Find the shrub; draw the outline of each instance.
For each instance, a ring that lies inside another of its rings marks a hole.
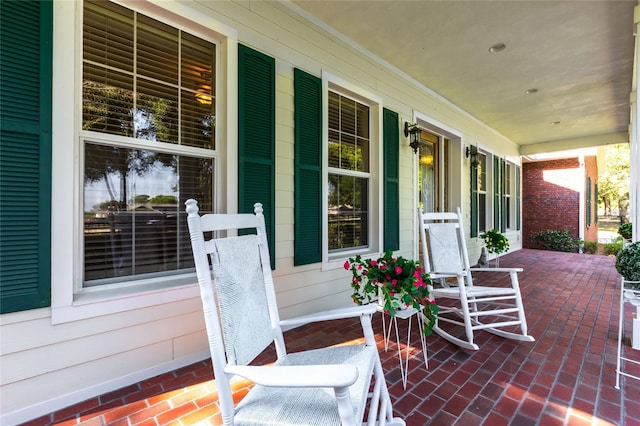
[[[616,270],[628,281],[640,281],[640,242],[635,242],[624,247],[616,256]]]
[[[622,251],[623,244],[623,240],[620,238],[614,242],[605,244],[604,250],[606,255],[617,255],[617,254],[621,249]]]
[[[632,235],[632,222],[628,222],[623,224],[618,228],[618,232],[623,238],[628,240],[631,239]]]
[[[598,242],[596,241],[584,241],[584,244],[583,249],[584,253],[593,254],[597,254],[598,252]]]
[[[572,236],[569,230],[546,230],[533,233],[531,236],[531,240],[535,247],[539,249],[564,252],[579,252],[580,239]]]

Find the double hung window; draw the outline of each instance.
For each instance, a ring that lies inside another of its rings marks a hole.
[[[328,252],[366,247],[369,245],[371,172],[371,127],[370,122],[371,110],[370,106],[333,91],[329,91],[328,96],[328,216]]]
[[[216,44],[111,2],[86,2],[83,7],[82,112],[80,139],[82,143],[83,227],[83,287],[95,286],[175,274],[193,266],[184,214],[184,200],[196,197],[203,212],[212,211],[216,149],[215,129],[216,113],[215,77],[216,71]]]

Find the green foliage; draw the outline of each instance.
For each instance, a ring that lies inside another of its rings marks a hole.
[[[632,235],[632,222],[628,222],[623,224],[618,228],[618,232],[623,238],[628,240],[631,239]]]
[[[640,281],[640,242],[635,242],[624,247],[616,256],[616,269],[623,277],[626,281]],[[640,282],[635,286],[640,288]]]
[[[148,200],[150,204],[178,204],[178,198],[172,195],[157,195]]]
[[[573,237],[569,230],[546,230],[533,233],[531,236],[531,240],[535,247],[534,248],[545,250],[565,252],[573,252],[575,253],[579,251],[580,239]]]
[[[505,236],[499,231],[495,229],[490,230],[480,234],[480,238],[483,240],[488,252],[491,253],[500,254],[509,251],[509,242],[506,236]]]
[[[599,203],[603,203],[605,210],[605,214],[610,214],[611,206],[617,206],[620,210],[625,211],[628,206],[629,200],[630,158],[630,149],[629,144],[607,145],[604,150],[604,161],[606,168],[600,175],[598,179],[598,189]]]
[[[391,251],[387,251],[378,259],[364,259],[359,255],[345,262],[344,268],[351,271],[353,275],[351,285],[353,291],[352,300],[359,305],[367,304],[376,301],[380,295],[384,304],[383,308],[386,313],[393,317],[398,310],[410,307],[422,312],[426,319],[424,323],[423,333],[427,335],[431,334],[439,308],[431,298],[429,293],[430,283],[429,277],[419,265],[419,261],[409,260],[402,257],[393,257]]]
[[[584,241],[583,245],[583,249],[585,253],[592,254],[597,254],[598,252],[598,242],[596,241]]]
[[[619,238],[619,239],[611,243],[609,243],[605,244],[605,246],[604,250],[606,255],[617,255],[617,254],[621,249],[622,251],[623,242],[622,238]]]

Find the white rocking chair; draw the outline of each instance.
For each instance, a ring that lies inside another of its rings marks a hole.
[[[371,316],[376,310],[375,305],[340,309],[294,319],[281,321],[279,317],[271,271],[262,204],[255,204],[255,214],[207,214],[199,217],[196,200],[187,200],[186,205],[187,217],[200,290],[222,417],[225,425],[349,425],[362,424],[366,412],[369,425],[406,425],[403,420],[392,417],[392,408],[371,324]],[[325,348],[287,354],[281,327],[293,327],[316,321],[335,320],[359,316],[363,328],[365,343]],[[232,378],[238,375],[256,384],[236,406],[232,396]],[[273,342],[278,359],[273,366],[248,365]],[[256,234],[217,238],[222,230],[254,229]],[[205,233],[214,237],[205,241]]]
[[[456,301],[452,307],[450,303],[439,303],[440,309],[434,329],[436,333],[457,346],[471,350],[478,350],[479,346],[474,341],[474,331],[484,330],[502,337],[523,341],[534,341],[533,337],[527,334],[527,325],[517,275],[521,268],[470,268],[460,209],[455,213],[423,213],[418,208],[418,219],[420,227],[422,255],[424,267],[434,282],[441,284],[429,290],[435,299],[452,299]],[[472,272],[508,273],[510,277],[510,286],[489,285],[475,286]],[[441,322],[464,327],[464,338],[456,337],[441,327]],[[455,280],[455,285],[447,280]]]

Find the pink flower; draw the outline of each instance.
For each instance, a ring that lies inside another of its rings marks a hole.
[[[380,270],[385,270],[387,269],[387,265],[381,265],[380,268]]]
[[[344,269],[347,270],[350,268],[350,264],[348,260],[346,261],[345,261],[344,265]]]
[[[400,266],[396,266],[395,269],[396,274],[401,274],[402,272],[402,268]]]
[[[358,270],[362,270],[363,266],[362,268],[362,265],[358,265],[358,269],[357,267]]]
[[[370,266],[376,266],[378,264],[376,260],[371,260],[370,264],[372,265]]]
[[[392,287],[394,287],[395,288],[397,284],[397,280],[395,279],[394,279],[390,282],[392,283]]]

